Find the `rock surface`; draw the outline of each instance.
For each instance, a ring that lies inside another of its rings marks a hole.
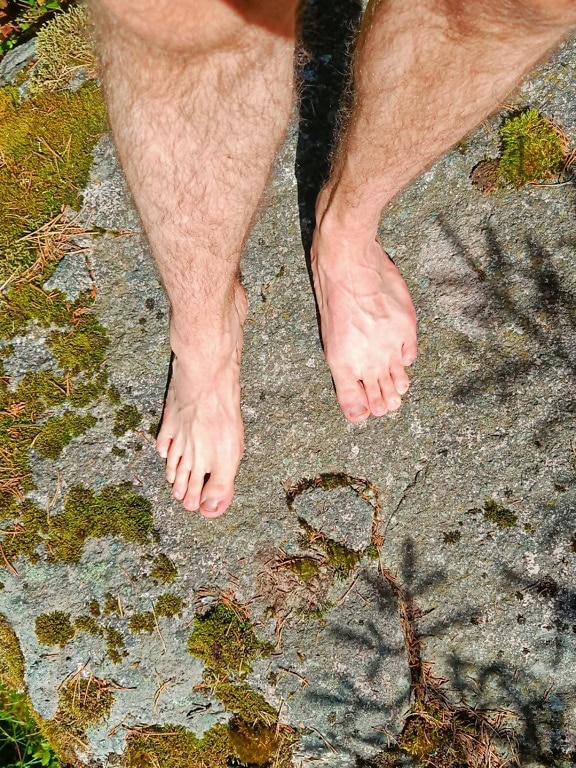
[[[356,766],[399,732],[409,701],[410,676],[396,597],[366,555],[341,581],[327,568],[297,590],[289,579],[292,603],[282,602],[273,566],[283,557],[308,554],[299,520],[353,549],[366,549],[374,526],[383,540],[380,557],[420,609],[421,656],[443,678],[454,701],[515,712],[523,766],[573,765],[576,752],[576,589],[576,461],[575,457],[576,277],[573,184],[483,195],[470,184],[469,175],[480,159],[496,155],[497,117],[433,167],[389,207],[380,229],[382,240],[407,280],[419,314],[420,354],[412,372],[412,385],[400,413],[353,427],[340,416],[322,351],[301,237],[307,240],[313,184],[307,186],[305,168],[315,140],[311,125],[293,126],[278,158],[265,209],[247,246],[242,277],[250,301],[242,374],[246,448],[231,509],[217,522],[186,513],[172,498],[150,435],[160,417],[169,361],[166,302],[108,138],[99,144],[81,215],[86,223],[106,231],[92,240],[88,255],[98,292],[95,311],[111,338],[106,367],[123,403],[136,406],[143,416],[140,429],[114,437],[115,406],[101,402],[93,410],[98,423],[53,461],[34,456],[35,501],[59,513],[65,492],[79,482],[98,491],[108,483],[132,482],[152,505],[158,541],[137,547],[112,538],[89,540],[77,565],[16,564],[19,575],[3,574],[0,612],[9,616],[26,656],[26,680],[35,706],[44,717],[54,714],[59,683],[89,660],[95,675],[114,678],[120,687],[109,722],[89,733],[90,751],[97,759],[122,750],[125,730],[114,725],[181,723],[198,734],[227,717],[218,703],[192,715],[204,666],[186,652],[186,642],[202,590],[230,590],[250,611],[259,638],[279,643],[275,655],[257,660],[248,683],[281,711],[281,721],[305,730],[296,752],[303,765]],[[122,664],[110,663],[101,638],[80,634],[59,653],[47,653],[34,634],[34,617],[44,611],[62,609],[81,615],[92,598],[102,601],[107,591],[120,596],[124,615],[112,617],[127,646]],[[524,86],[514,103],[529,103],[559,122],[576,141],[576,45],[569,41]],[[145,558],[166,552],[179,569],[171,589],[186,602],[182,617],[160,618],[161,636],[129,633],[127,619],[165,590],[150,580]],[[366,480],[378,493],[378,505],[369,504],[349,488],[304,490],[290,505],[286,489],[339,473]],[[14,351],[12,374],[19,375],[24,359],[40,368],[51,364],[38,345],[28,357]],[[171,681],[165,694],[154,704],[159,679]],[[280,637],[270,609],[285,620]],[[321,605],[321,621],[308,614]]]

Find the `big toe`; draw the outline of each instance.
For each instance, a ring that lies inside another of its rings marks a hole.
[[[214,518],[223,514],[229,506],[232,500],[234,492],[234,474],[224,469],[214,469],[206,481],[203,490],[199,510],[202,515],[208,518]]]
[[[351,372],[347,375],[343,375],[333,374],[337,398],[343,414],[350,422],[361,422],[366,420],[370,413],[367,395],[362,383]]]

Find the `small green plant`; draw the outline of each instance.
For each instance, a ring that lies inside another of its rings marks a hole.
[[[0,765],[10,768],[58,768],[59,762],[50,745],[40,732],[36,721],[30,708],[27,696],[11,690],[0,684]]]
[[[0,59],[8,51],[31,34],[38,25],[51,16],[54,12],[62,9],[65,3],[58,0],[19,0],[18,4],[14,3],[10,4],[5,0],[0,0]]]
[[[534,109],[529,109],[505,119],[500,129],[501,151],[498,173],[500,183],[511,186],[517,189],[531,182],[541,182],[552,178],[561,172],[567,155],[568,143],[566,136],[557,125]]]

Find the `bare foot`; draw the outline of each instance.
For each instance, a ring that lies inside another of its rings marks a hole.
[[[222,328],[217,331],[199,329],[197,342],[190,348],[180,348],[172,341],[174,352],[173,371],[166,401],[162,424],[156,443],[157,452],[166,460],[166,478],[173,486],[173,497],[182,501],[185,508],[191,511],[199,510],[206,517],[217,517],[227,509],[233,497],[235,476],[243,451],[243,427],[240,409],[240,364],[242,341],[242,327],[245,320],[247,307],[244,289],[237,285],[234,299]]]
[[[345,417],[352,422],[364,422],[370,415],[381,416],[400,407],[401,397],[409,389],[409,379],[404,369],[416,359],[417,351],[415,310],[407,287],[399,271],[373,236],[343,231],[322,217],[322,192],[318,204],[317,219],[319,223],[314,234],[311,252],[314,287],[321,317],[321,329],[325,355],[334,380],[338,402]]]

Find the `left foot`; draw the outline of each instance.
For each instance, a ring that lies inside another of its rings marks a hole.
[[[401,397],[408,390],[409,380],[405,369],[417,356],[416,313],[407,287],[399,271],[373,235],[344,232],[322,215],[322,192],[317,207],[317,227],[313,237],[311,256],[315,292],[321,317],[321,330],[325,355],[333,377],[339,404],[345,417],[352,422],[362,422],[372,415],[381,416],[400,407]]]

